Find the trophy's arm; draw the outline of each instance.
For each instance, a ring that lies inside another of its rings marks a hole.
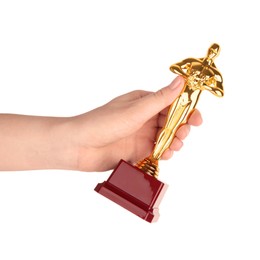
[[[189,77],[189,76],[191,72],[191,68],[196,64],[198,64],[200,66],[203,59],[187,58],[189,59],[184,59],[184,60],[178,63],[174,64],[171,65],[170,70],[174,73],[175,73],[184,77]]]
[[[186,123],[192,110],[194,109],[196,105],[201,92],[201,89],[191,89],[186,83],[182,92],[178,98],[173,102],[169,110],[166,121],[165,125],[162,130],[157,140],[153,151],[150,157],[154,160],[159,160],[164,152],[169,148],[175,136],[176,132],[180,126]]]

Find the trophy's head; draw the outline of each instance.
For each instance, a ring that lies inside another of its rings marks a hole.
[[[214,60],[218,55],[220,51],[220,46],[218,44],[214,43],[215,44],[212,44],[208,50],[208,54],[207,55],[208,59],[210,59]]]

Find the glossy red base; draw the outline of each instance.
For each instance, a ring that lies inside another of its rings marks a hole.
[[[123,160],[121,160],[118,165],[107,180],[102,183],[99,183],[94,190],[116,203],[133,213],[145,220],[149,222],[154,222],[158,220],[159,216],[159,211],[158,207],[165,192],[167,188],[167,184],[162,183],[157,179],[145,173],[136,167],[130,164]]]

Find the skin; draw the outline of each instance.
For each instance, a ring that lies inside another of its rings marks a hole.
[[[91,172],[105,171],[115,168],[120,158],[133,163],[149,155],[153,149],[155,140],[164,124],[170,104],[176,99],[184,85],[184,81],[182,77],[178,76],[172,83],[156,92],[150,92],[138,90],[125,94],[114,99],[102,106],[83,114],[71,117],[45,117],[9,114],[0,114],[0,170],[10,171],[15,170],[61,169]],[[175,151],[180,150],[190,130],[190,126],[199,126],[202,122],[201,113],[196,109],[189,118],[188,123],[179,128],[173,141],[169,149],[164,152],[161,159],[170,159]]]

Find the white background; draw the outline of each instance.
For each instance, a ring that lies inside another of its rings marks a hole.
[[[204,119],[203,126],[193,129],[180,150],[171,161],[160,161],[160,180],[170,185],[160,207],[161,217],[157,223],[149,224],[93,191],[96,184],[107,179],[111,172],[89,173],[60,171],[0,172],[0,260],[19,259],[74,259],[151,259],[201,260],[260,259],[260,220],[259,113],[259,26],[260,22],[257,1],[190,1],[148,1],[136,0],[62,1],[55,0],[35,1],[25,1],[0,0],[0,112],[56,116],[70,116],[85,112],[102,104],[123,93],[138,89],[155,91],[169,83],[176,76],[168,70],[170,65],[188,57],[203,57],[213,42],[219,43],[222,49],[220,55],[215,62],[224,77],[225,97],[220,99],[209,93],[203,92],[198,105]]]

